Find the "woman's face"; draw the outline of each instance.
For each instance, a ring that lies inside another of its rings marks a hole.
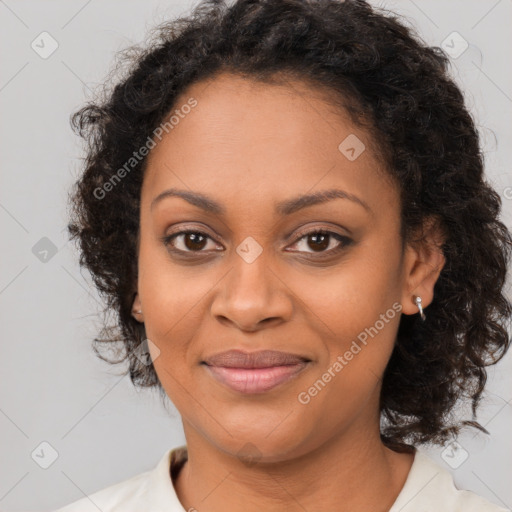
[[[340,434],[367,435],[378,430],[378,401],[382,374],[392,351],[401,313],[418,313],[411,294],[422,295],[424,307],[428,304],[428,282],[413,273],[416,252],[401,249],[398,191],[381,176],[383,164],[371,153],[368,136],[302,83],[294,82],[292,87],[260,84],[224,73],[212,81],[196,83],[180,97],[171,126],[150,153],[142,190],[138,290],[134,308],[141,308],[154,365],[163,388],[182,415],[185,432],[208,441],[227,453],[256,452],[261,460],[276,461],[307,453]],[[242,365],[235,357],[212,364],[212,357],[229,349],[252,353],[270,349],[302,357],[298,360],[259,361],[267,369],[229,369],[221,365]],[[296,199],[332,190],[340,191],[323,202]],[[180,198],[179,193],[204,197],[207,203]],[[153,200],[171,188],[178,193]],[[184,232],[165,243],[163,237]]]

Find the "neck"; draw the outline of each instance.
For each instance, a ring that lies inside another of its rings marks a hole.
[[[244,463],[237,457],[219,449],[184,421],[188,452],[188,459],[177,478],[175,484],[177,495],[185,509],[206,512],[223,512],[227,510],[243,510],[247,512],[294,510],[317,510],[340,512],[358,510],[371,510],[375,512],[387,512],[392,505],[403,487],[413,461],[413,454],[393,452],[382,444],[378,428],[374,428],[372,432],[355,425],[347,432],[332,438],[321,446],[304,454],[279,462],[266,463],[262,462]]]

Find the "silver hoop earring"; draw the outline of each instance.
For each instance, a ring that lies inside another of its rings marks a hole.
[[[419,310],[419,311],[422,321],[425,321],[426,317],[426,316],[423,311],[422,302],[422,300],[420,296],[416,296],[415,298],[415,302]]]

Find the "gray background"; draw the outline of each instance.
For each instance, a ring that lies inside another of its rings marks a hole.
[[[116,51],[144,39],[147,30],[167,18],[183,13],[198,2],[182,1],[71,0],[35,1],[0,0],[1,75],[0,88],[2,169],[0,195],[0,222],[2,230],[0,281],[1,347],[0,432],[0,510],[51,510],[153,467],[168,448],[184,443],[181,420],[171,403],[166,411],[153,391],[136,392],[118,367],[112,367],[96,358],[89,345],[100,324],[96,314],[101,308],[87,272],[80,273],[73,245],[66,240],[66,195],[80,167],[81,142],[70,130],[69,117],[90,95],[90,89],[101,83],[113,64]],[[406,0],[375,3],[403,14],[429,44],[439,45],[455,30],[470,44],[465,52],[452,60],[453,77],[461,84],[481,132],[488,177],[503,198],[503,220],[510,226],[512,222],[511,130],[512,80],[509,63],[512,38],[510,31],[511,0]],[[512,353],[490,371],[487,397],[478,418],[492,436],[476,436],[472,430],[460,438],[457,454],[449,460],[442,448],[422,448],[454,474],[456,483],[502,505],[512,506],[511,466],[512,446],[511,375]],[[44,30],[50,33],[60,46],[51,56],[44,60],[30,46]],[[46,470],[37,464],[49,463],[52,451],[40,443],[48,442],[59,455]],[[50,249],[45,259],[41,248]]]

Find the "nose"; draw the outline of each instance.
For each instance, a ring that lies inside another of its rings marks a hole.
[[[262,254],[253,261],[249,263],[236,254],[233,259],[233,265],[219,284],[211,306],[211,313],[219,322],[236,326],[240,330],[252,332],[273,324],[277,325],[290,320],[293,312],[293,303],[290,290],[277,270],[272,268],[266,257]]]

